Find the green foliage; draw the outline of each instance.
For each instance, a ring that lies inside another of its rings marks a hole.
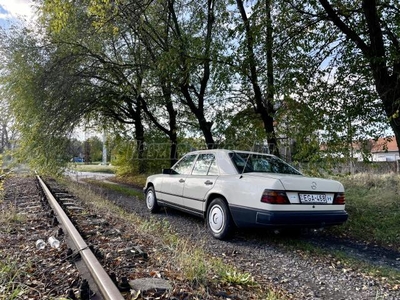
[[[116,168],[116,174],[120,176],[124,176],[130,174],[137,174],[139,166],[138,165],[138,160],[135,160],[136,155],[136,147],[135,142],[128,139],[121,138],[119,137],[115,143],[115,147],[112,151],[112,163]]]
[[[16,161],[23,164],[25,163],[29,165],[31,169],[36,171],[40,174],[58,175],[62,173],[63,167],[66,166],[70,159],[67,155],[66,149],[69,141],[66,139],[47,135],[42,132],[35,132],[31,131],[22,132],[21,135],[22,138],[18,148],[13,154]]]
[[[399,194],[400,190],[400,176],[391,174],[385,175],[361,174],[340,178],[340,181],[344,184],[346,193],[346,209],[349,214],[349,219],[344,225],[334,229],[334,230],[346,235],[368,241],[373,241],[380,244],[400,249],[400,198]]]
[[[52,102],[51,93],[42,88],[40,77],[43,73],[42,62],[45,49],[39,47],[38,42],[31,32],[25,29],[15,29],[7,36],[3,37],[1,50],[5,61],[2,67],[3,71],[0,79],[3,87],[3,96],[11,100],[10,106],[15,118],[15,126],[20,133],[20,141],[15,152],[15,161],[22,163],[27,163],[36,171],[56,174],[64,164],[66,157],[66,145],[67,141],[65,131],[69,129],[73,120],[69,119],[69,114],[59,114],[59,107]]]
[[[95,164],[74,163],[71,163],[67,166],[74,171],[80,172],[84,172],[103,173],[114,174],[115,170],[114,166],[108,165],[102,165],[97,163]]]
[[[193,245],[182,243],[179,243],[180,255],[177,256],[177,260],[183,273],[185,277],[195,285],[206,285],[208,281],[208,276],[209,263],[206,255],[202,249],[193,246]]]
[[[352,142],[379,136],[389,127],[387,116],[384,110],[387,104],[384,97],[378,95],[374,86],[373,72],[378,69],[371,68],[371,64],[381,59],[371,57],[359,48],[364,41],[368,45],[373,38],[366,36],[366,18],[360,8],[361,3],[352,1],[341,1],[330,4],[343,22],[343,26],[348,26],[353,34],[352,38],[340,30],[334,23],[320,3],[311,1],[301,2],[294,4],[289,1],[281,1],[278,13],[275,20],[282,30],[277,31],[277,42],[278,55],[277,64],[278,72],[287,71],[281,79],[280,92],[291,97],[286,97],[285,101],[300,106],[294,113],[290,110],[292,121],[290,128],[295,128],[296,123],[302,130],[310,121],[308,133],[317,131],[322,144],[335,146],[327,147],[327,151],[350,157],[349,149]],[[383,14],[379,14],[380,22],[387,24],[392,28],[397,28],[396,20],[389,17],[393,14],[391,5],[381,9]],[[390,59],[380,64],[385,69],[395,62]],[[383,46],[387,51],[392,52],[393,44],[389,42]],[[356,36],[360,39],[356,42],[351,39]],[[399,33],[394,29],[393,37]],[[385,31],[384,35],[392,35]]]
[[[64,140],[82,120],[126,128],[137,145],[126,140],[113,149],[113,157],[121,175],[139,172],[156,172],[169,165],[169,143],[181,143],[184,138],[196,140],[195,149],[205,144],[199,137],[228,148],[252,149],[272,137],[265,135],[266,125],[260,117],[260,106],[268,111],[268,117],[272,117],[283,157],[298,162],[314,164],[340,157],[351,161],[350,144],[378,136],[391,125],[395,124],[399,109],[395,94],[385,103],[373,85],[374,75],[370,65],[384,58],[382,71],[393,70],[400,56],[393,42],[398,35],[398,15],[392,5],[378,6],[379,16],[390,30],[383,30],[385,41],[385,57],[366,57],[359,45],[337,28],[319,2],[265,1],[248,2],[248,24],[244,24],[235,1],[219,1],[200,2],[183,0],[167,2],[84,0],[77,1],[49,0],[39,2],[40,21],[38,32],[21,28],[2,33],[1,49],[2,59],[1,85],[5,88],[2,96],[10,100],[17,127],[22,134],[18,158],[31,162],[32,167],[54,172],[64,165],[66,144]],[[367,25],[357,2],[340,1],[334,4],[346,24],[362,39],[366,39]],[[101,159],[98,141],[92,140],[91,161]],[[261,98],[257,97],[256,86],[260,87]],[[388,84],[388,93],[394,91],[393,85]],[[251,66],[255,67],[256,74],[251,74]],[[157,137],[152,136],[155,130],[160,131]],[[274,40],[268,38],[272,29]],[[321,143],[325,153],[319,153]],[[145,152],[139,147],[145,144]]]
[[[250,150],[259,144],[263,145],[265,138],[265,132],[262,121],[260,120],[252,107],[248,107],[238,112],[231,118],[228,126],[224,132],[224,140],[218,145],[222,148],[231,149],[235,149]]]
[[[139,166],[141,162],[145,165],[145,173],[147,174],[160,173],[165,168],[171,167],[170,158],[171,143],[159,132],[155,131],[148,131],[146,135],[146,142],[143,148],[142,158],[140,160],[138,152],[138,143],[133,140],[128,136],[119,136],[113,141],[112,158],[111,162],[117,169],[116,173],[120,176],[130,176],[138,174]],[[195,149],[205,149],[206,145],[202,139],[186,138],[179,138],[178,140],[176,158],[179,159],[184,154]]]
[[[216,260],[214,263],[220,278],[222,282],[224,282],[228,284],[236,285],[249,286],[256,286],[257,284],[254,280],[253,276],[250,273],[246,272],[241,272],[235,269],[234,267],[228,266],[221,261],[217,262]]]
[[[105,182],[101,182],[94,180],[88,180],[88,182],[89,182],[93,185],[99,186],[107,189],[121,193],[121,194],[134,197],[144,200],[144,196],[142,191],[138,191],[137,188],[132,188],[127,186],[111,183]],[[145,184],[140,185],[144,187]]]
[[[27,289],[25,285],[20,282],[20,277],[23,277],[24,271],[18,263],[18,261],[13,257],[9,257],[3,250],[0,253],[1,260],[0,261],[0,281],[2,284],[2,288],[0,296],[10,300],[19,299],[26,293]]]
[[[88,143],[90,151],[90,157],[92,162],[98,162],[102,161],[103,153],[103,143],[100,139],[99,137],[95,136],[94,137],[90,137],[86,142]]]

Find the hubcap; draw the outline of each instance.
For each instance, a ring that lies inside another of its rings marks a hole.
[[[147,193],[146,202],[147,206],[149,209],[153,208],[154,204],[154,196],[153,192],[149,192]]]
[[[216,205],[212,207],[209,214],[209,225],[212,231],[217,233],[221,231],[223,229],[224,223],[224,216],[223,209],[218,205]]]

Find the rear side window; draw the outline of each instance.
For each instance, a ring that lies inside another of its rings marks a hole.
[[[215,156],[212,154],[200,154],[198,157],[197,161],[195,163],[192,173],[192,175],[218,175],[218,169],[216,165]]]
[[[208,175],[219,175],[219,170],[215,159],[214,159],[211,164],[208,172]]]
[[[231,159],[239,174],[245,173],[254,172],[254,171],[251,165],[248,160],[248,157],[243,157],[240,153],[233,152],[229,154],[229,155]]]

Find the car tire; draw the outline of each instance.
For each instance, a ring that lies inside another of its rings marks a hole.
[[[220,198],[215,198],[210,204],[207,210],[207,214],[206,218],[208,230],[209,230],[214,238],[222,240],[229,238],[232,232],[233,228],[233,223],[231,215],[227,204],[224,200]]]
[[[152,213],[154,213],[158,212],[160,208],[158,204],[155,191],[153,186],[149,186],[146,192],[146,199],[145,197],[147,209]]]

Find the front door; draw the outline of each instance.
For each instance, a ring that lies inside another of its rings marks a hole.
[[[161,186],[162,196],[163,200],[174,206],[181,207],[183,206],[183,200],[182,198],[184,186],[188,176],[191,172],[193,167],[193,163],[197,155],[193,154],[184,156],[181,160],[176,163],[172,169],[174,170],[176,174],[165,175],[163,179],[162,188]]]

